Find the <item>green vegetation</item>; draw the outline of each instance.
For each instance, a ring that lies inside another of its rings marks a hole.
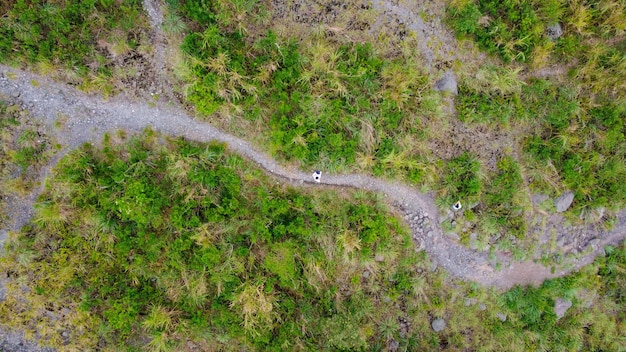
[[[486,67],[475,75],[479,82],[483,80],[492,82],[492,90],[468,80],[461,87],[457,101],[460,119],[467,123],[478,123],[516,131],[526,154],[522,157],[531,188],[535,191],[550,194],[556,194],[567,188],[576,192],[574,208],[576,212],[596,207],[621,208],[626,205],[626,189],[622,181],[626,175],[626,145],[625,141],[626,103],[624,92],[626,77],[626,56],[623,49],[626,6],[623,2],[605,1],[586,2],[580,1],[545,1],[532,2],[465,1],[452,3],[448,10],[450,25],[462,36],[469,35],[487,52],[496,54],[506,62],[513,60],[529,62],[527,69],[540,68],[549,64],[558,64],[569,69],[568,82],[533,78],[523,80],[517,75],[522,68]],[[547,26],[561,22],[564,34],[556,40],[550,40],[544,32]]]
[[[552,60],[564,60],[572,64],[573,84],[543,79],[521,79],[521,67],[486,65],[462,78],[456,104],[459,119],[467,126],[485,125],[493,135],[503,130],[516,138],[511,147],[526,152],[518,154],[502,144],[497,156],[481,155],[469,145],[453,146],[454,132],[446,126],[452,123],[440,110],[441,96],[429,89],[433,78],[420,67],[421,62],[405,41],[392,56],[382,44],[349,42],[327,31],[294,32],[287,36],[281,35],[266,19],[265,3],[247,0],[230,6],[223,2],[169,1],[173,28],[184,28],[176,21],[185,21],[188,30],[180,42],[187,61],[178,72],[185,83],[185,95],[198,110],[223,127],[265,146],[275,156],[306,168],[317,168],[335,172],[360,171],[407,181],[436,191],[441,205],[448,207],[458,199],[464,204],[479,203],[475,213],[488,231],[516,238],[522,248],[531,191],[556,196],[568,188],[576,192],[574,212],[596,207],[618,208],[626,204],[626,190],[620,181],[625,176],[624,137],[626,102],[618,93],[623,85],[626,60],[614,50],[620,47],[620,33],[617,21],[592,17],[615,30],[582,34],[572,30],[571,24],[564,22],[565,34],[555,42],[545,37],[545,27],[571,16],[574,7],[565,9],[560,2],[524,2],[467,1],[451,3],[449,10],[450,23],[460,35],[473,36],[481,47],[509,61],[527,61],[534,67],[542,67]],[[567,55],[561,50],[571,37],[601,43]],[[456,149],[442,159],[434,149]]]
[[[124,136],[106,136],[101,151],[88,144],[64,157],[40,198],[33,223],[7,244],[7,254],[0,263],[3,274],[11,278],[6,299],[0,303],[0,321],[40,334],[44,343],[67,349],[148,350],[378,350],[396,347],[409,350],[478,349],[487,351],[566,350],[618,350],[624,346],[623,286],[626,282],[626,249],[607,247],[607,255],[577,274],[544,283],[540,288],[515,288],[503,294],[449,279],[440,271],[432,272],[423,253],[416,253],[410,237],[378,197],[365,193],[344,194],[328,190],[298,190],[278,184],[221,145],[194,143],[179,139],[163,139],[149,131],[120,143]],[[573,300],[573,307],[558,322],[552,309],[556,296]],[[503,159],[497,179],[502,183],[516,182],[514,168]],[[447,328],[435,334],[429,324],[436,316],[446,318]],[[496,317],[496,312],[508,316],[504,323]],[[496,190],[493,196],[506,197]]]
[[[38,184],[39,170],[46,162],[50,156],[52,147],[50,139],[46,136],[42,127],[31,121],[26,111],[15,105],[11,105],[0,99],[0,226],[4,225],[6,219],[5,210],[5,200],[8,196],[25,194]]]
[[[261,172],[219,145],[203,145],[172,139],[161,145],[157,137],[148,132],[145,136],[131,138],[125,145],[113,145],[108,137],[101,152],[87,145],[64,159],[39,201],[33,224],[9,248],[14,255],[7,262],[22,263],[10,270],[33,286],[31,302],[34,306],[13,319],[34,328],[41,318],[50,326],[44,337],[52,343],[60,343],[59,329],[68,329],[72,334],[71,343],[84,348],[94,348],[100,344],[122,345],[145,333],[151,336],[151,346],[158,350],[189,338],[204,344],[218,341],[222,344],[244,348],[273,349],[295,347],[363,347],[381,338],[378,326],[381,320],[404,314],[392,301],[382,302],[375,297],[397,296],[419,278],[413,270],[412,265],[426,265],[424,257],[415,253],[410,238],[393,217],[386,216],[385,206],[369,194],[339,196],[333,192],[301,192],[275,185]],[[341,330],[335,330],[336,336],[327,342],[321,334],[329,333],[325,327],[347,321],[355,327],[346,337]],[[56,322],[39,314],[45,305],[58,316],[62,307],[72,307],[72,313]],[[4,310],[21,311],[25,302],[17,300],[3,303]],[[372,273],[368,280],[361,278],[364,271]],[[375,261],[374,256],[383,256],[383,261]]]
[[[115,91],[115,79],[122,79],[130,75],[133,57],[148,51],[145,30],[147,26],[140,0],[84,0],[56,1],[52,2],[40,0],[9,0],[0,5],[0,62],[32,66],[46,74],[59,75],[65,79],[77,84],[87,91],[96,91],[109,95]]]
[[[210,121],[263,147],[275,157],[304,169],[320,169],[332,172],[357,171],[404,181],[436,192],[443,209],[460,199],[463,204],[479,204],[469,218],[477,216],[483,229],[522,240],[529,196],[533,191],[555,196],[570,188],[576,193],[573,213],[600,207],[615,209],[626,205],[626,187],[621,181],[626,176],[625,131],[626,120],[624,38],[624,6],[621,2],[541,1],[454,1],[448,6],[449,23],[460,36],[474,38],[480,47],[505,61],[481,67],[477,72],[459,72],[460,80],[456,108],[458,116],[448,116],[442,111],[442,96],[430,88],[435,78],[426,71],[412,40],[396,41],[397,47],[390,49],[386,40],[366,42],[331,27],[287,31],[273,20],[267,3],[253,0],[226,1],[168,0],[163,26],[175,44],[179,40],[183,57],[174,69],[183,82],[182,96]],[[49,3],[22,0],[3,3],[0,31],[0,61],[27,64],[47,73],[60,68],[64,78],[107,95],[117,90],[116,80],[130,80],[136,72],[129,63],[150,51],[146,33],[147,26],[139,0],[120,1],[110,7],[110,1],[69,1]],[[476,139],[455,143],[457,117],[463,122],[464,128],[485,131],[487,139],[502,131],[516,138],[510,145],[492,145],[498,151],[490,155],[472,146]],[[558,64],[569,70],[570,82],[522,77],[528,70]],[[546,26],[561,22],[564,32],[561,38],[550,40],[545,33]],[[508,166],[504,172],[497,164],[504,159]]]
[[[338,170],[363,169],[379,175],[385,174],[403,176],[417,183],[423,183],[425,155],[417,146],[425,136],[422,119],[438,113],[439,94],[430,91],[428,74],[420,67],[419,61],[407,51],[407,56],[384,60],[371,44],[342,41],[323,32],[310,33],[302,38],[281,36],[271,27],[255,17],[263,12],[263,5],[253,1],[243,1],[231,6],[223,2],[186,1],[179,4],[173,3],[171,10],[186,18],[191,29],[182,42],[182,49],[188,57],[188,64],[181,74],[186,83],[185,95],[202,114],[209,115],[217,111],[224,117],[237,116],[237,123],[226,127],[268,146],[273,154],[286,160],[297,161],[301,166]]]

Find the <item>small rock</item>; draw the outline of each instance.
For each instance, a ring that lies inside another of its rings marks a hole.
[[[384,260],[384,256],[379,254],[378,253],[375,257],[375,261],[378,262],[383,262]]]
[[[596,250],[600,247],[601,241],[601,240],[596,238],[590,241],[589,240],[589,244],[592,249],[592,250]]]
[[[585,308],[591,308],[593,305],[598,296],[599,295],[595,292],[591,292],[585,289],[580,289],[576,294],[576,295],[578,299]]]
[[[570,300],[566,300],[561,298],[558,298],[555,300],[554,311],[557,317],[557,320],[563,317],[568,309],[572,306],[572,302]]]
[[[505,322],[507,319],[507,315],[500,312],[499,311],[496,315],[498,319],[499,319],[503,322]]]
[[[482,311],[486,310],[487,308],[485,304],[483,303],[482,303],[479,305],[479,309]]]
[[[574,193],[570,191],[569,191],[558,197],[555,201],[555,205],[557,212],[563,212],[567,210],[571,205],[574,199]]]
[[[362,277],[366,279],[369,278],[370,274],[371,273],[367,270],[365,270],[364,272],[363,270]]]
[[[430,271],[433,272],[437,269],[438,265],[438,263],[434,260],[433,260],[430,266]]]
[[[539,205],[545,201],[549,198],[549,196],[544,194],[533,194],[531,198],[532,199],[532,203],[536,206]]]
[[[445,319],[439,318],[437,319],[435,319],[431,324],[432,327],[435,332],[439,332],[441,331],[445,328],[446,324],[444,320]]]
[[[459,241],[460,239],[459,235],[453,232],[452,233],[448,233],[447,236],[454,240]]]
[[[470,241],[476,241],[477,239],[477,235],[478,237],[477,233],[471,233],[469,237]]]
[[[428,237],[432,237],[433,236],[433,232],[434,231],[430,230],[426,232],[426,236]]]
[[[456,78],[452,70],[449,70],[443,75],[441,79],[436,82],[433,89],[436,91],[448,92],[454,95],[458,95],[458,88]]]
[[[596,212],[598,219],[600,219],[604,217],[606,210],[606,208],[605,207],[601,207],[597,209],[596,208]]]
[[[398,350],[400,346],[399,342],[394,339],[392,339],[387,342],[387,350],[391,352],[394,352]]]
[[[546,35],[549,39],[554,40],[558,39],[562,36],[563,32],[561,25],[559,23],[555,23],[555,24],[548,26],[545,31]]]

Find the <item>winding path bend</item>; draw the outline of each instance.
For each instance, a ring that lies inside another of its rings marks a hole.
[[[108,100],[85,94],[65,84],[54,82],[46,77],[0,65],[0,94],[11,97],[20,103],[47,126],[49,133],[65,147],[41,173],[42,181],[63,154],[86,143],[98,143],[105,132],[113,132],[119,129],[138,132],[149,127],[163,134],[182,137],[199,142],[216,141],[226,143],[231,150],[253,161],[270,174],[292,184],[308,184],[312,187],[328,185],[348,187],[381,193],[404,214],[412,230],[418,249],[424,249],[435,262],[455,277],[505,289],[517,284],[537,284],[546,279],[564,275],[589,263],[602,251],[602,245],[615,244],[626,234],[626,221],[620,221],[613,231],[603,234],[601,246],[578,260],[567,269],[554,271],[530,261],[514,262],[509,266],[497,271],[486,254],[468,249],[445,236],[439,224],[439,216],[431,196],[420,192],[403,184],[358,174],[336,175],[325,174],[320,185],[312,183],[310,174],[285,167],[247,142],[217,129],[208,123],[196,120],[180,107],[134,101],[123,93]],[[17,230],[28,222],[33,212],[33,205],[41,187],[13,207],[14,221],[9,230]],[[65,121],[61,127],[54,127],[61,115]],[[0,235],[0,244],[7,233],[6,228]],[[412,220],[420,218],[419,224]]]

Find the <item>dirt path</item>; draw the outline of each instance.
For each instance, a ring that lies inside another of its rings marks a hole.
[[[0,93],[12,97],[48,126],[50,132],[65,148],[41,173],[42,177],[47,176],[62,154],[87,142],[99,143],[104,133],[120,129],[137,132],[149,127],[164,134],[202,142],[217,141],[226,143],[232,151],[252,160],[269,173],[293,184],[307,184],[314,187],[310,173],[285,168],[272,158],[253,147],[250,143],[218,130],[207,123],[195,120],[182,109],[177,107],[133,101],[125,95],[119,95],[109,100],[87,95],[70,87],[27,72],[0,66]],[[622,218],[612,231],[601,234],[602,240],[595,244],[596,249],[562,269],[552,273],[550,269],[530,261],[514,263],[498,271],[486,254],[468,249],[444,235],[439,224],[439,216],[431,196],[421,193],[405,185],[358,174],[340,175],[330,175],[324,174],[320,187],[327,185],[356,188],[381,193],[405,215],[405,219],[411,227],[417,246],[424,249],[436,263],[455,277],[505,289],[517,284],[536,284],[548,278],[564,275],[589,263],[601,252],[604,245],[617,243],[626,234],[626,217]],[[37,191],[12,206],[16,211],[11,230],[16,230],[29,221]],[[66,120],[61,127],[54,127],[60,115]],[[507,260],[506,256],[500,255],[500,259]],[[6,236],[6,230],[1,236]]]

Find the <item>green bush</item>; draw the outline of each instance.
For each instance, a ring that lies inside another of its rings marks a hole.
[[[469,153],[465,152],[459,156],[448,161],[445,166],[445,171],[442,180],[442,187],[446,193],[445,195],[453,202],[460,200],[464,203],[472,203],[478,200],[481,194],[482,188],[482,182],[480,178],[481,170],[480,164],[476,158]]]
[[[84,78],[89,75],[110,78],[112,71],[112,59],[103,46],[121,54],[138,47],[142,31],[147,25],[143,13],[142,2],[138,0],[125,0],[121,1],[105,0],[67,1],[53,2],[38,0],[18,0],[8,5],[0,26],[0,62],[15,62],[32,65],[38,64],[40,69],[46,74],[58,69],[68,72],[67,77]]]
[[[202,329],[214,333],[227,330],[240,346],[255,346],[259,349],[273,349],[288,338],[298,338],[313,346],[324,346],[325,329],[315,321],[350,313],[336,304],[349,299],[349,295],[323,297],[330,287],[350,283],[351,273],[345,268],[371,261],[377,250],[411,251],[397,221],[384,213],[384,206],[369,195],[339,199],[330,192],[300,192],[277,185],[263,176],[251,179],[248,175],[257,172],[237,156],[230,155],[222,145],[204,145],[181,140],[161,141],[150,132],[114,146],[107,137],[101,151],[87,145],[71,153],[60,162],[55,176],[40,199],[33,225],[12,246],[13,259],[31,252],[38,253],[33,262],[13,261],[14,269],[30,277],[35,288],[29,299],[40,303],[44,297],[54,297],[54,304],[79,307],[94,319],[72,341],[85,343],[100,329],[105,332],[83,347],[104,343],[117,345],[144,333],[169,336],[169,345],[182,341],[180,330],[195,324],[196,318],[206,322]],[[306,336],[296,326],[300,307],[312,304],[309,318],[316,327]],[[345,229],[354,231],[354,242],[345,241],[337,247],[335,235]],[[42,319],[33,309],[16,320],[29,325],[33,319]],[[333,346],[355,343],[349,335],[334,337]],[[352,324],[359,325],[366,318],[351,316]],[[359,340],[360,346],[376,336],[369,335]],[[3,302],[2,312],[18,302]],[[336,254],[338,261],[332,261],[335,250],[353,255]],[[157,323],[169,316],[172,323]],[[47,341],[54,342],[54,336],[45,335]],[[367,304],[378,305],[370,296]],[[154,338],[152,344],[165,342]],[[381,277],[380,285],[389,286]],[[78,323],[64,320],[63,325]]]
[[[543,36],[544,24],[540,21],[532,2],[480,0],[467,2],[461,7],[448,7],[449,25],[460,35],[469,35],[475,37],[480,47],[489,53],[500,56],[505,62],[516,61],[527,61],[530,57],[533,50],[536,46],[540,45],[546,40]],[[552,14],[556,12],[551,9]]]

